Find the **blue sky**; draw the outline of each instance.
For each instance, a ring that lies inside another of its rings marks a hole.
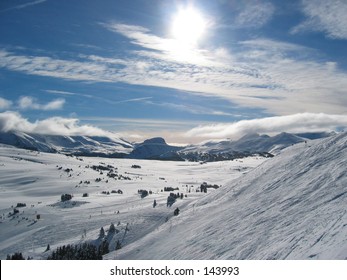
[[[314,131],[344,129],[347,125],[347,2],[343,0],[264,1],[260,0],[239,1],[233,0],[200,1],[140,0],[58,0],[1,0],[0,8],[0,130],[18,129],[26,132],[67,134],[86,133],[101,134],[109,130],[124,138],[135,141],[154,136],[163,136],[171,143],[190,143],[212,138],[238,137],[246,133],[265,133]]]

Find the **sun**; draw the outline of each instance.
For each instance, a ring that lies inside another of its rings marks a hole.
[[[186,7],[180,9],[174,17],[172,23],[171,29],[171,33],[174,39],[178,41],[179,43],[190,46],[194,46],[198,44],[199,41],[205,32],[207,28],[207,22],[203,15],[196,9],[192,7]]]

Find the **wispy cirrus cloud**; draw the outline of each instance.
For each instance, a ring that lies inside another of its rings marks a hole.
[[[6,12],[6,11],[22,9],[27,7],[43,3],[47,1],[48,0],[38,0],[30,2],[29,2],[22,4],[10,7],[6,9],[2,10],[0,10],[0,14],[2,12]]]
[[[275,6],[271,2],[265,1],[252,0],[250,1],[246,1],[242,2],[243,6],[240,10],[238,15],[235,19],[234,24],[233,22],[234,27],[242,28],[246,27],[251,28],[259,28],[265,25],[272,17],[275,11]]]
[[[293,133],[312,132],[333,131],[339,128],[347,128],[347,115],[332,115],[320,113],[321,114],[305,113],[297,114],[292,115],[271,117],[259,119],[246,120],[230,123],[207,125],[198,126],[190,130],[186,133],[186,137],[195,137],[219,139],[222,138],[228,138],[237,139],[247,134],[260,133],[274,133],[289,132]]]
[[[291,34],[313,31],[318,32],[324,32],[327,37],[334,39],[347,39],[347,2],[343,0],[331,0],[327,1],[323,0],[302,0],[302,10],[307,18],[301,23],[293,28],[292,27]]]
[[[56,90],[52,90],[48,89],[50,90],[43,90],[48,93],[61,95],[70,96],[79,96],[88,98],[92,98],[94,97],[93,95],[80,93],[66,91]]]
[[[0,67],[33,75],[45,76],[78,81],[115,83],[120,82],[128,84],[177,89],[191,94],[218,97],[240,106],[260,109],[269,114],[285,115],[306,112],[338,114],[345,114],[347,106],[347,73],[339,68],[338,62],[321,60],[317,51],[302,46],[263,38],[234,43],[234,49],[230,51],[221,48],[209,50],[205,49],[194,49],[192,55],[185,59],[175,54],[175,43],[171,44],[172,40],[151,34],[149,29],[137,26],[113,23],[109,23],[102,26],[127,38],[137,48],[129,52],[127,57],[104,57],[93,55],[85,56],[81,55],[79,61],[59,59],[49,57],[17,55],[5,50],[0,50]]]
[[[26,110],[30,109],[33,110],[41,110],[45,111],[56,110],[62,109],[64,104],[65,104],[65,99],[56,99],[46,104],[39,104],[37,100],[35,98],[28,96],[21,96],[18,101],[18,105],[19,109]]]
[[[203,115],[227,116],[234,116],[239,117],[239,115],[226,112],[221,110],[217,110],[207,107],[197,105],[187,104],[182,104],[166,102],[159,102],[147,101],[146,104],[162,107],[190,113],[190,114]]]
[[[62,95],[69,96],[79,96],[94,99],[100,100],[110,104],[117,104],[133,102],[145,102],[151,99],[153,98],[151,97],[146,97],[134,98],[119,100],[112,100],[109,98],[103,98],[96,95],[79,93],[66,91],[56,90],[45,90],[45,92]]]

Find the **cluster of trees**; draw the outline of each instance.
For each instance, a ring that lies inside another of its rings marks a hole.
[[[207,189],[210,188],[218,189],[220,186],[216,185],[217,184],[211,185],[213,184],[208,184],[205,182],[203,182],[200,186],[200,191],[206,193],[207,193]]]
[[[141,169],[141,166],[139,165],[135,165],[135,164],[131,166],[131,168],[140,169]]]
[[[115,226],[112,222],[106,235],[105,231],[102,226],[99,233],[99,239],[97,243],[98,245],[88,243],[84,243],[80,245],[68,245],[60,247],[55,250],[51,254],[48,258],[50,260],[101,260],[102,256],[110,252],[109,247],[109,240],[112,240],[114,234],[119,233],[119,229],[118,231]],[[117,240],[115,248],[117,250],[121,248],[121,241]]]
[[[113,171],[108,172],[107,175],[108,177],[113,178],[116,180],[118,179],[119,180],[130,180],[132,179],[128,176],[125,176],[121,174],[117,174],[112,172]]]
[[[52,253],[47,259],[50,260],[102,260],[102,255],[105,254],[106,247],[108,251],[108,244],[103,244],[103,243],[98,247],[92,244],[88,243],[84,243],[80,245],[66,245],[59,247],[55,250]]]
[[[113,194],[117,194],[115,193],[119,194],[123,194],[123,191],[119,189],[120,190],[112,190],[111,193]],[[102,194],[110,195],[110,192],[108,191],[102,191]]]
[[[73,196],[70,194],[62,194],[61,197],[61,201],[64,202],[72,199]]]
[[[109,171],[113,169],[114,167],[110,165],[105,166],[101,165],[92,165],[90,168],[94,170],[99,172],[102,171]]]
[[[17,203],[17,206],[15,207],[26,207],[26,203]]]
[[[7,260],[25,260],[25,259],[22,254],[21,252],[17,252],[12,255],[7,255],[6,261]]]
[[[170,187],[164,187],[164,191],[168,191],[166,192],[178,190],[180,189],[177,187],[176,188]]]
[[[15,208],[13,209],[13,213],[9,213],[10,217],[12,215],[15,215],[19,213],[19,210]]]
[[[144,189],[140,189],[138,190],[138,194],[140,194],[141,198],[143,198],[147,196],[152,194],[152,191],[142,190]]]
[[[104,252],[104,254],[107,254],[109,251],[109,244],[107,240],[108,240],[112,239],[113,235],[119,233],[119,229],[118,231],[113,223],[112,222],[109,228],[107,236],[105,235],[105,231],[103,227],[101,227],[99,234],[99,240],[102,240],[102,242],[100,245],[102,252]],[[121,243],[119,240],[117,240],[115,248],[115,250],[118,250],[122,248]],[[107,249],[106,247],[107,245]],[[127,228],[126,229],[127,231]]]
[[[116,191],[117,190],[112,190],[111,193],[114,193],[123,194],[123,191],[119,189]]]
[[[181,195],[179,193],[175,194],[176,193],[170,193],[170,194],[167,199],[167,207],[171,207],[176,201],[177,198],[181,197]],[[182,198],[183,198],[183,194],[182,193]]]
[[[82,183],[86,184],[90,184],[90,181],[87,180],[83,182],[82,180],[78,183],[80,184],[84,184]]]
[[[104,239],[106,236],[107,238],[114,234],[119,233],[119,229],[118,231],[113,223],[112,222],[109,228],[107,236],[105,235],[105,231],[103,227],[101,227],[99,234],[99,239]],[[119,223],[120,225],[120,222]]]

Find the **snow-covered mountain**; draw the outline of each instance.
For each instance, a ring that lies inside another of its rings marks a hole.
[[[196,145],[190,145],[179,151],[179,155],[183,158],[193,161],[214,161],[229,160],[237,158],[241,158],[256,154],[261,156],[270,157],[278,153],[285,148],[298,143],[309,141],[311,139],[284,132],[274,136],[254,134],[248,134],[235,141],[229,139],[218,141],[209,141]],[[319,134],[322,138],[330,135],[322,133]]]
[[[246,135],[239,139],[235,141],[229,140],[216,141],[212,141],[204,142],[199,145],[191,145],[180,152],[186,153],[191,152],[210,153],[215,154],[219,153],[236,152],[248,152],[252,153],[259,152],[270,152],[275,149],[282,149],[297,143],[303,142],[308,140],[307,138],[296,136],[298,135],[283,132],[279,134],[272,137],[267,135],[251,134]]]
[[[88,136],[66,136],[52,135],[30,134],[16,131],[14,132],[0,132],[0,143],[26,149],[44,152],[89,156],[98,156],[118,158],[149,159],[181,161],[201,161],[205,162],[229,160],[247,157],[255,154],[266,157],[276,154],[283,149],[289,146],[312,139],[327,137],[331,135],[327,133],[305,134],[298,135],[283,133],[273,136],[254,134],[247,135],[236,141],[227,140],[217,141],[208,141],[200,144],[183,147],[168,145],[163,138],[159,137],[146,140],[141,143],[134,144],[115,137],[110,138],[106,137]]]
[[[93,136],[66,136],[52,135],[32,134],[16,131],[14,132],[0,132],[0,143],[10,145],[21,148],[43,152],[55,153],[56,152],[67,154],[90,156],[123,157],[134,149],[132,144],[124,140],[114,137],[113,138]]]

